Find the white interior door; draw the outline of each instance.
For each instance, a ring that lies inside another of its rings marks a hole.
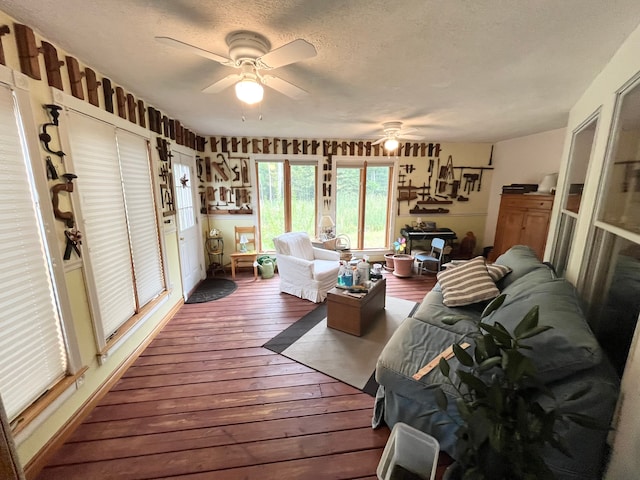
[[[201,239],[195,195],[194,184],[195,161],[193,157],[173,151],[173,170],[176,200],[177,223],[181,272],[184,299],[187,299],[189,294],[204,276],[204,254],[201,245]]]

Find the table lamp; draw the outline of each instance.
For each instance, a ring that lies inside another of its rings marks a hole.
[[[334,238],[334,228],[335,224],[330,216],[326,215],[323,215],[320,222],[320,228],[321,240],[328,240]]]
[[[247,246],[248,240],[246,235],[244,234],[243,233],[240,237],[239,241],[240,243],[240,252],[246,253],[247,251]]]

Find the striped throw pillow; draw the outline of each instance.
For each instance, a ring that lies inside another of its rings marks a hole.
[[[511,268],[505,265],[493,264],[486,264],[487,271],[494,282],[497,282],[503,278],[513,270]],[[443,269],[454,268],[466,264],[469,260],[453,260],[443,265]],[[481,258],[480,256],[475,258]]]
[[[491,277],[494,282],[497,282],[503,278],[513,270],[506,265],[492,264],[487,264],[486,266],[490,277]]]
[[[441,287],[444,305],[450,307],[464,306],[492,299],[499,295],[499,291],[489,273],[483,257],[479,256],[460,265],[441,271],[437,274],[437,279]]]

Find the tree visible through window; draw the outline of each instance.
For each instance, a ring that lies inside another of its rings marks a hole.
[[[336,211],[336,230],[338,234],[344,234],[348,236],[354,249],[386,248],[389,220],[389,204],[391,167],[387,165],[379,166],[366,164],[361,166],[337,166]]]
[[[296,163],[285,161],[261,161],[257,162],[261,250],[274,250],[273,238],[285,232],[292,231],[300,231],[307,232],[312,239],[315,235],[317,216],[316,212],[317,170],[316,164]]]

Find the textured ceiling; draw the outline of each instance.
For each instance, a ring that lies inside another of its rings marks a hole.
[[[436,0],[229,0],[223,1],[159,0],[0,0],[0,9],[144,100],[199,134],[358,139],[382,133],[382,122],[401,119],[406,127],[416,127],[427,140],[455,142],[491,142],[563,127],[570,108],[640,21],[640,3],[636,0]],[[226,34],[238,30],[254,30],[266,36],[274,49],[299,37],[315,45],[317,57],[273,70],[276,75],[309,91],[309,96],[295,101],[269,88],[260,107],[243,109],[230,88],[218,94],[204,94],[200,90],[235,71],[210,60],[158,43],[154,36],[168,36],[227,57]]]

